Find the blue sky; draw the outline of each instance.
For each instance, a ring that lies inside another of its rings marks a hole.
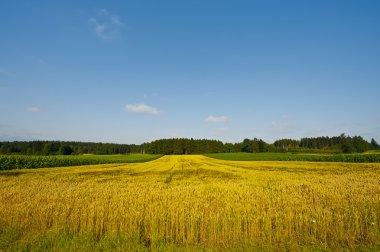
[[[373,136],[380,143],[380,1],[333,1],[297,1],[153,0],[124,1],[1,1],[0,20],[0,140],[66,140],[127,143],[140,143],[161,138],[181,137],[206,138],[234,142],[256,137],[272,142],[277,139],[346,134],[361,135],[369,141]]]

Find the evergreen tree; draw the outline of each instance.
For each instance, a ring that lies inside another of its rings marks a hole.
[[[371,142],[370,144],[372,149],[380,149],[380,147],[378,143],[376,142],[374,138],[373,139],[372,137]]]

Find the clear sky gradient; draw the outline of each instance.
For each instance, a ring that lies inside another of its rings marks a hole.
[[[263,1],[209,0],[57,1],[1,1],[0,14],[0,140],[65,140],[128,143],[140,143],[162,138],[185,137],[218,139],[228,143],[256,137],[272,143],[275,139],[338,135],[344,132],[349,135],[360,135],[369,140],[373,137],[380,143],[380,1],[321,0],[317,1]]]

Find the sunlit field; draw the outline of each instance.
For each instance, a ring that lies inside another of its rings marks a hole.
[[[196,155],[190,156],[165,156],[150,162],[127,164],[108,164],[77,167],[0,171],[0,251],[26,250],[85,251],[114,250],[125,251],[174,250],[191,251],[201,249],[211,250],[280,251],[333,251],[380,250],[380,163],[348,163],[253,161],[224,161]]]

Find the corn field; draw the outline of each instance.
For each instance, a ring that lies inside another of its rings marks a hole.
[[[24,169],[37,168],[60,167],[72,166],[89,165],[103,164],[116,163],[127,163],[144,162],[153,160],[158,158],[162,155],[138,154],[125,154],[123,155],[71,155],[63,156],[65,155],[42,156],[14,155],[0,155],[0,170]]]

